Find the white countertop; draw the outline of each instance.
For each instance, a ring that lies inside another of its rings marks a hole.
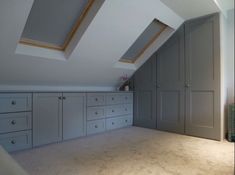
[[[1,147],[1,144],[0,146],[0,175],[29,175],[29,174],[25,172],[13,158]]]

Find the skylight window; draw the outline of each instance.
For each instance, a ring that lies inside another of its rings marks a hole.
[[[120,60],[121,62],[134,63],[145,51],[158,37],[166,28],[168,26],[159,21],[155,19],[147,26],[147,27],[144,31],[137,39],[133,44],[122,57]]]
[[[22,44],[50,49],[56,49],[54,50],[64,51],[68,45],[73,36],[78,29],[81,23],[88,12],[94,1],[95,0],[72,0],[68,1],[62,0],[35,0],[21,37],[20,42]]]

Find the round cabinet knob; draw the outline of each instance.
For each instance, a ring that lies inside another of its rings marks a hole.
[[[17,141],[13,140],[12,139],[11,144],[15,144],[16,142]]]
[[[112,122],[112,126],[113,125],[116,123]]]
[[[112,102],[114,99],[114,97],[112,97]]]
[[[127,108],[125,108],[125,111],[127,111]]]
[[[16,123],[15,119],[14,121],[13,119],[11,122],[12,125],[15,125]]]
[[[16,105],[16,101],[12,101],[11,103],[12,105]]]
[[[98,101],[98,98],[95,98],[95,101]]]
[[[59,100],[62,100],[62,97],[58,97]]]
[[[191,85],[188,83],[186,83],[185,86],[187,88],[189,88]]]
[[[97,124],[96,126],[95,124],[95,128],[98,128]]]
[[[114,111],[116,110],[112,110],[112,113],[116,112]]]
[[[128,121],[129,120],[125,120],[126,124]]]
[[[98,112],[95,112],[95,115],[98,115]]]
[[[66,100],[66,97],[63,97],[63,100]]]

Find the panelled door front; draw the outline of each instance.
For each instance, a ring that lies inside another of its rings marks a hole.
[[[55,142],[61,141],[62,139],[62,93],[34,93],[33,96],[33,146],[38,146]]]
[[[156,62],[155,54],[135,73],[134,80],[135,87],[134,100],[134,125],[137,126],[149,128],[156,128],[156,90],[154,85],[156,80],[156,65],[155,60]]]
[[[65,140],[79,137],[85,135],[86,127],[85,129],[86,123],[86,107],[85,109],[86,102],[86,98],[85,93],[63,93],[63,140]]]
[[[164,45],[157,53],[157,85],[156,83],[157,91],[157,129],[161,130],[174,132],[179,133],[184,133],[184,120],[185,112],[184,114],[185,94],[185,71],[184,48],[184,27],[182,26]]]
[[[185,49],[187,65],[186,75],[188,89],[186,91],[186,134],[196,136],[219,140],[220,140],[220,81],[220,65],[219,61],[220,56],[219,45],[219,16],[214,14],[213,16],[209,16],[190,21],[185,25]]]

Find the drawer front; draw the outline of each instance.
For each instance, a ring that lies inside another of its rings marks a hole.
[[[123,114],[123,109],[124,111],[123,106],[124,105],[114,105],[110,106],[106,106],[106,117],[110,117],[119,116]]]
[[[114,118],[110,118],[106,119],[106,128],[107,130],[111,130],[123,127],[123,121],[122,117],[116,117]]]
[[[16,112],[25,111],[31,111],[32,95],[30,93],[26,93],[22,94],[18,93],[20,94],[0,94],[0,113]]]
[[[87,110],[87,120],[92,120],[105,118],[105,107],[88,107]]]
[[[121,94],[121,102],[124,103],[133,103],[133,93],[125,93]]]
[[[16,113],[0,114],[0,133],[3,133],[17,131],[31,129],[31,125],[32,117],[31,112],[26,112],[22,113]]]
[[[103,93],[88,93],[87,96],[87,106],[96,106],[105,105],[105,94]]]
[[[122,110],[122,114],[126,115],[127,114],[132,114],[133,112],[133,104],[124,104]]]
[[[133,124],[133,116],[132,115],[128,115],[123,117],[122,118],[122,123],[123,127],[130,126],[134,125]]]
[[[105,130],[105,119],[101,119],[101,120],[88,121],[87,124],[87,135],[98,133],[106,131]]]
[[[122,103],[122,99],[119,93],[107,93],[106,96],[106,104],[108,105],[117,104],[121,104]]]
[[[12,152],[10,151],[15,151],[30,148],[32,148],[32,134],[30,129],[29,131],[25,131],[15,132],[7,134],[1,134],[0,137],[0,145],[2,145],[7,151]]]

